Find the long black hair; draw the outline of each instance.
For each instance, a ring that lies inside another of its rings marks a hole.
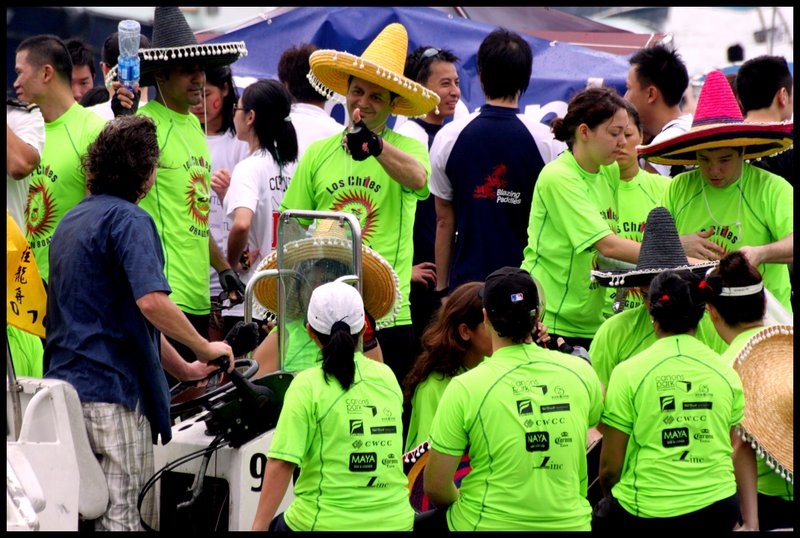
[[[229,132],[234,135],[236,134],[234,122],[234,107],[238,102],[238,93],[234,84],[231,70],[227,65],[213,69],[206,70],[206,83],[214,86],[224,92],[226,84],[228,87],[228,94],[223,96],[221,108],[222,120],[221,133]]]
[[[289,118],[291,107],[292,97],[288,90],[279,81],[262,79],[252,84],[245,89],[242,96],[242,104],[245,113],[254,110],[255,116],[254,129],[261,149],[268,151],[278,164],[296,161],[298,156],[298,143],[295,129]]]
[[[355,364],[354,357],[359,337],[359,334],[351,335],[349,325],[342,321],[337,321],[331,328],[331,335],[321,333],[312,327],[312,331],[317,335],[322,346],[322,369],[327,383],[329,375],[334,377],[346,392],[353,384],[355,373]]]

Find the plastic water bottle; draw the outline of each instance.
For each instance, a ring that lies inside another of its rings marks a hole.
[[[117,68],[119,81],[133,93],[135,93],[133,87],[139,80],[140,70],[140,62],[138,54],[140,43],[140,23],[134,20],[121,20],[118,25],[118,35],[119,49],[118,66]]]

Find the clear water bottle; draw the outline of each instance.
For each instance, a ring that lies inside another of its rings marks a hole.
[[[139,81],[140,67],[140,62],[138,54],[140,43],[140,23],[134,20],[121,20],[118,26],[119,58],[118,56],[118,80],[134,94],[133,86]]]

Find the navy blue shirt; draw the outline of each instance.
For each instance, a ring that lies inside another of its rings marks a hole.
[[[555,158],[564,145],[555,141],[546,126],[519,113],[517,108],[500,107],[486,104],[480,112],[445,126],[437,135],[431,153],[431,193],[453,204],[457,234],[450,266],[449,285],[452,290],[464,282],[484,280],[487,275],[503,266],[520,266],[527,241],[527,231],[534,184],[544,164]]]
[[[414,246],[413,266],[424,262],[434,262],[435,258],[434,247],[435,242],[436,224],[435,202],[433,196],[429,196],[427,199],[418,201],[415,217],[413,238]],[[443,125],[432,124],[417,118],[410,119],[424,129],[428,137],[428,149],[430,150],[435,136],[441,129]]]
[[[44,377],[66,380],[74,386],[82,402],[120,403],[133,410],[140,404],[140,410],[148,418],[155,442],[159,433],[164,443],[171,439],[170,404],[169,390],[160,360],[160,335],[158,330],[146,320],[135,301],[150,292],[172,293],[164,274],[164,261],[161,243],[153,220],[143,209],[118,197],[107,195],[90,195],[68,212],[57,226],[50,248],[50,276],[45,324],[47,337],[44,355],[50,359],[50,369]]]

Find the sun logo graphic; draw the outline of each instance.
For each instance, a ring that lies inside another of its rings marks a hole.
[[[489,198],[493,199],[497,197],[497,189],[506,187],[507,183],[506,177],[507,167],[503,163],[494,167],[491,174],[487,175],[484,179],[484,184],[476,186],[473,192],[473,198],[477,199],[484,198]]]
[[[379,213],[370,197],[364,194],[342,194],[335,198],[331,211],[338,212],[345,212],[353,214],[358,220],[361,227],[361,232],[363,240],[368,240],[374,232],[377,222]]]
[[[34,238],[51,234],[54,230],[56,223],[56,211],[57,205],[49,193],[42,184],[36,184],[32,183],[29,189],[28,201],[25,212],[26,227],[28,236]]]
[[[193,171],[190,175],[190,182],[186,194],[187,210],[197,224],[208,227],[208,218],[210,206],[210,200],[208,187],[204,181],[204,175],[202,171]]]

